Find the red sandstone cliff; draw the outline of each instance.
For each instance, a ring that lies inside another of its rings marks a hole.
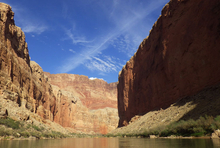
[[[70,74],[50,74],[45,72],[45,74],[48,78],[50,84],[58,86],[61,89],[67,91],[73,92],[82,102],[86,107],[92,110],[97,109],[108,107],[115,108],[117,108],[117,83],[111,83],[109,84],[103,80],[98,79],[92,80],[90,80],[87,76]]]
[[[220,83],[220,57],[220,4],[219,0],[214,0],[210,1],[206,0],[171,0],[163,9],[161,15],[153,27],[148,37],[144,39],[136,53],[127,63],[123,68],[119,75],[118,94],[119,127],[125,125],[136,115],[142,115],[152,110],[166,107],[183,97],[194,94],[205,88]]]
[[[50,84],[52,84],[53,90],[57,96],[57,112],[54,119],[55,121],[65,127],[70,127],[80,131],[89,132],[93,131],[99,133],[105,134],[112,130],[116,128],[118,123],[117,100],[117,83],[112,83],[108,84],[108,83],[102,80],[96,79],[91,81],[87,76],[70,74],[50,74],[45,72],[45,77],[46,75]]]
[[[7,99],[17,102],[20,106],[25,107],[31,111],[38,114],[45,119],[53,120],[53,114],[55,107],[55,98],[52,92],[51,87],[47,82],[42,73],[43,72],[39,65],[34,62],[30,62],[30,60],[27,45],[25,41],[25,36],[21,29],[15,25],[13,18],[14,14],[12,11],[11,7],[4,3],[0,3],[0,95]]]
[[[88,132],[106,133],[116,128],[118,122],[117,103],[117,94],[116,83],[108,84],[105,81],[99,80],[90,81],[87,76],[83,76],[62,74],[56,75],[50,75],[48,72],[46,77],[41,67],[35,62],[30,60],[27,45],[24,34],[20,28],[16,26],[13,19],[14,15],[10,6],[0,2],[0,99],[4,99],[11,103],[17,102],[24,112],[28,110],[39,115],[42,118],[38,120],[46,123],[46,119],[58,123],[64,127],[68,127],[79,131]],[[22,113],[16,113],[16,109],[6,107],[7,110],[10,117],[14,117],[19,120],[23,120]],[[29,117],[25,115],[25,121]],[[5,100],[0,100],[2,102],[5,104]]]

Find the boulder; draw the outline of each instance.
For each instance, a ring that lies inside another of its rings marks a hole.
[[[214,139],[219,139],[220,137],[220,130],[218,129],[219,130],[215,130],[212,134],[211,138]]]

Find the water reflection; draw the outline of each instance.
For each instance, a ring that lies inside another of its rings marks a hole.
[[[54,139],[48,140],[20,140],[4,141],[0,141],[0,148],[118,148],[119,142],[118,144],[119,140],[118,138],[69,138],[65,139],[58,139],[52,140]]]
[[[132,139],[128,139],[130,140],[124,139],[120,139],[119,142],[119,148],[215,148],[220,147],[219,142],[218,144],[213,142],[211,139],[141,139],[136,138]]]
[[[70,138],[68,139],[44,140],[32,140],[16,141],[18,140],[10,141],[0,141],[0,148],[220,148],[220,140],[218,139],[213,140],[209,139],[157,139],[135,138]]]

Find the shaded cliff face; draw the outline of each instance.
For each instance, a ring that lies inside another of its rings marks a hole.
[[[12,11],[11,7],[4,3],[0,3],[0,94],[5,99],[11,100],[16,102],[22,107],[29,109],[29,110],[38,114],[45,119],[53,120],[53,114],[55,107],[55,98],[52,92],[51,86],[49,85],[44,77],[43,72],[39,65],[34,62],[30,62],[30,60],[27,45],[25,41],[25,36],[21,29],[15,25],[13,18],[14,14]],[[10,109],[9,112],[10,115]]]
[[[142,42],[134,56],[128,61],[119,74],[118,95],[119,127],[125,125],[136,115],[142,115],[152,110],[167,107],[181,98],[187,96],[192,95],[205,88],[216,84],[220,82],[220,67],[219,69],[220,61],[220,2],[217,0],[208,1],[192,0],[172,0],[162,9],[162,14],[154,25],[149,36]]]
[[[192,120],[196,120],[202,117],[206,117],[209,116],[215,117],[219,115],[220,113],[219,107],[220,105],[220,84],[204,89],[201,91],[193,95],[185,97],[171,105],[168,107],[169,108],[150,111],[144,115],[142,116],[136,116],[131,119],[128,125],[123,127],[124,128],[118,128],[112,131],[111,134],[117,135],[121,135],[126,134],[124,135],[138,134],[142,135],[146,133],[163,129],[168,126],[170,127],[174,122],[188,121],[191,122]]]
[[[118,123],[117,100],[117,83],[113,83],[109,84],[102,80],[97,79],[91,80],[86,76],[70,74],[51,74],[44,72],[48,80],[52,85],[54,94],[57,94],[57,112],[54,119],[55,121],[65,127],[69,127],[85,132],[93,132],[105,134],[111,131],[116,128]]]

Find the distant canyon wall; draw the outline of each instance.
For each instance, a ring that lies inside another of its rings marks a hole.
[[[167,107],[181,98],[190,95],[192,95],[205,88],[220,83],[220,23],[220,0],[214,0],[210,1],[206,0],[171,0],[163,9],[161,15],[153,26],[148,37],[143,40],[134,56],[128,61],[119,74],[118,95],[119,127],[127,125],[134,115],[142,115],[152,110]]]
[[[117,84],[115,83],[108,84],[102,80],[89,80],[89,78],[85,76],[63,74],[53,75],[43,72],[42,68],[35,62],[30,60],[27,44],[25,41],[25,36],[21,29],[15,25],[13,17],[15,16],[10,6],[0,2],[0,94],[4,99],[16,102],[19,106],[27,109],[39,115],[44,119],[47,119],[56,122],[65,127],[85,132],[89,132],[106,133],[116,128],[118,122],[117,103]],[[12,108],[8,110],[10,116]]]
[[[52,86],[54,91],[57,96],[57,104],[59,104],[58,111],[55,116],[55,121],[65,127],[70,127],[80,131],[89,132],[93,131],[97,133],[105,134],[112,130],[116,128],[118,123],[117,98],[117,83],[111,83],[109,84],[103,80],[96,79],[91,81],[87,76],[71,74],[52,74],[45,72],[45,75]]]

